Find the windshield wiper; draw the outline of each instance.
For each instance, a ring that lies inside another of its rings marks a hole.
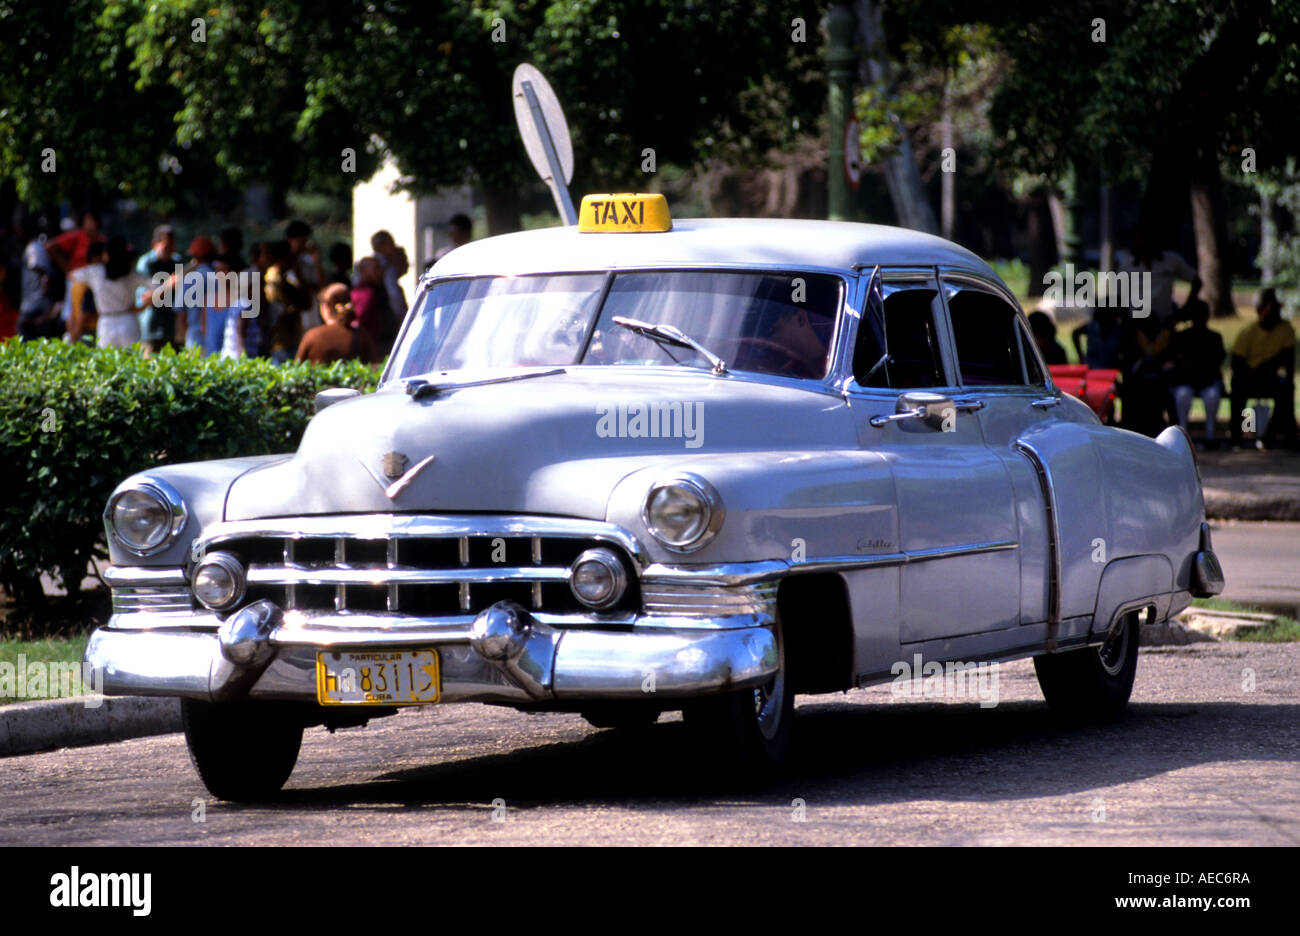
[[[649,323],[621,316],[613,316],[613,323],[643,337],[694,350],[709,362],[713,374],[720,376],[728,372],[724,361],[697,341],[670,325]]]

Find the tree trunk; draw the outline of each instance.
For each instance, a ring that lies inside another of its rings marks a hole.
[[[906,128],[894,117],[900,140],[897,152],[884,160],[883,173],[899,223],[903,226],[929,233],[937,233],[937,224],[916,164],[910,140],[906,133]],[[863,50],[862,80],[889,89],[890,75],[880,8],[873,0],[857,0],[855,7]]]
[[[1276,270],[1275,254],[1277,239],[1277,226],[1273,211],[1273,198],[1269,195],[1261,192],[1259,205],[1260,219],[1260,239],[1259,264],[1264,287],[1274,285]]]
[[[519,194],[516,188],[506,189],[485,188],[483,192],[489,234],[494,235],[518,231],[522,228]]]
[[[1223,256],[1223,249],[1226,244],[1226,226],[1219,191],[1217,166],[1203,166],[1191,181],[1189,187],[1197,254],[1197,270],[1203,284],[1202,297],[1209,307],[1211,315],[1215,317],[1230,317],[1235,315],[1229,272]]]

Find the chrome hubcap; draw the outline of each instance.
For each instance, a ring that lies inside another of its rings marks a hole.
[[[1100,660],[1103,670],[1109,675],[1117,675],[1123,667],[1127,654],[1131,628],[1127,618],[1121,618],[1116,627],[1111,629],[1105,641],[1098,650]]]

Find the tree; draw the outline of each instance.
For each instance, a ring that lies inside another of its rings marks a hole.
[[[95,21],[100,4],[89,0],[69,0],[65,3],[0,3],[0,70],[6,77],[0,85],[0,175],[13,180],[19,199],[39,205],[68,200],[80,205],[94,195],[133,198],[165,207],[170,204],[182,180],[175,169],[193,161],[176,145],[170,116],[180,99],[164,87],[145,97],[137,93],[122,29],[104,29]]]
[[[211,0],[182,0],[164,5],[144,0],[115,0],[99,19],[107,33],[125,33],[141,89],[165,88],[177,95],[176,132],[180,143],[204,147],[231,181],[311,179],[316,187],[346,189],[390,155],[416,192],[472,180],[483,188],[493,232],[519,226],[519,187],[534,180],[515,127],[510,90],[514,66],[528,60],[546,72],[565,107],[575,144],[575,187],[648,187],[645,150],[653,150],[653,162],[693,164],[722,153],[750,160],[794,139],[800,123],[813,126],[824,94],[813,41],[795,41],[797,17],[815,41],[816,5],[809,0],[790,5],[761,0],[743,7],[628,1],[454,0],[366,2],[359,0],[238,0],[213,6]],[[348,172],[345,150],[355,154],[355,174]],[[202,22],[204,42],[192,37]]]
[[[1227,271],[1222,259],[1225,231],[1220,190],[1224,168],[1239,173],[1243,147],[1252,147],[1263,165],[1279,166],[1297,150],[1292,125],[1300,91],[1300,0],[1251,3],[1246,0],[1092,0],[1083,6],[1042,4],[1034,0],[1011,0],[994,8],[946,0],[899,0],[890,8],[903,26],[919,37],[938,37],[946,25],[977,21],[990,25],[1010,64],[996,90],[989,113],[997,136],[996,156],[1008,165],[1058,180],[1083,163],[1100,166],[1108,180],[1140,179],[1146,182],[1141,223],[1168,239],[1190,206],[1198,245],[1198,261],[1208,303],[1219,313],[1232,311]],[[939,40],[920,38],[921,45],[937,46]]]

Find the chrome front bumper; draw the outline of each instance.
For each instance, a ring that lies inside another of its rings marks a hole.
[[[543,704],[549,700],[681,698],[759,685],[777,672],[778,658],[771,613],[754,609],[704,619],[642,615],[605,626],[593,621],[581,627],[563,627],[510,601],[499,602],[472,618],[404,620],[399,628],[390,617],[355,614],[303,618],[286,616],[273,603],[261,600],[222,621],[210,612],[140,611],[118,615],[91,636],[84,659],[102,674],[105,694],[178,696],[213,701],[241,699],[317,700],[317,654],[331,650],[417,647],[438,649],[442,675],[442,702],[481,701]]]

